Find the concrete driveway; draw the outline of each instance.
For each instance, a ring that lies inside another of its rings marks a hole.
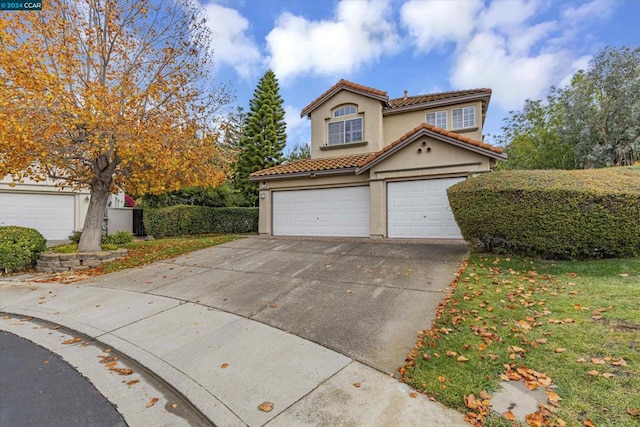
[[[465,244],[429,244],[334,240],[314,240],[250,237],[192,253],[175,259],[92,279],[82,284],[129,290],[182,299],[212,307],[264,323],[320,344],[386,373],[395,373],[415,343],[417,330],[429,328],[436,309],[468,249]]]

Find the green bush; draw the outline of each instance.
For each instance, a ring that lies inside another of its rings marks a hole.
[[[7,272],[22,270],[35,263],[38,257],[46,248],[46,240],[37,230],[30,228],[14,226],[2,226],[0,229],[0,269],[4,269]]]
[[[589,170],[562,171],[558,170],[518,171],[499,171],[473,178],[452,186],[448,191],[452,211],[465,239],[474,243],[486,250],[498,253],[509,253],[553,259],[583,259],[617,257],[628,257],[640,255],[640,167],[619,167]]]
[[[129,232],[123,231],[119,231],[111,235],[103,235],[101,239],[101,244],[121,245],[129,243],[133,241],[133,235]],[[75,231],[67,238],[73,243],[78,244],[82,233],[81,231]]]
[[[118,249],[118,245],[116,244],[106,243],[101,245],[101,249],[104,251],[109,251]]]
[[[78,243],[71,243],[71,244],[67,244],[58,246],[51,248],[51,251],[55,253],[73,253],[77,252]]]
[[[110,235],[106,235],[102,236],[101,244],[121,245],[129,243],[133,241],[133,236],[130,232],[124,231],[119,231]]]
[[[147,233],[157,238],[176,236],[215,233],[227,234],[234,233],[246,233],[257,232],[258,226],[258,208],[214,208],[199,206],[178,205],[159,209],[146,209],[144,217],[144,225]]]

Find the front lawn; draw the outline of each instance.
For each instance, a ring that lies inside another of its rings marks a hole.
[[[491,392],[495,392],[501,380],[525,381],[530,388],[541,387],[547,391],[548,405],[529,419],[530,425],[607,426],[639,426],[640,419],[640,258],[576,262],[553,262],[473,253],[449,298],[444,301],[432,329],[423,331],[403,373],[406,382],[443,403],[466,413],[469,420],[479,425],[514,425],[509,412],[505,417],[487,412]]]

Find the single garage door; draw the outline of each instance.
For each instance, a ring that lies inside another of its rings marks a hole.
[[[284,191],[273,192],[273,234],[287,236],[334,236],[357,237],[369,237],[370,233],[369,224],[369,187],[365,186],[339,188],[306,190]]]
[[[64,194],[28,194],[0,192],[0,225],[15,225],[37,229],[47,240],[65,240],[74,229],[75,215],[75,196]]]
[[[387,187],[388,199],[388,237],[393,238],[462,238],[450,208],[446,191],[451,186],[466,178],[444,178],[437,179],[397,182],[390,182]]]

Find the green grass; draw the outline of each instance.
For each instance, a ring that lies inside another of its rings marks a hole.
[[[563,420],[569,426],[582,426],[586,419],[598,426],[639,426],[640,417],[627,414],[627,410],[640,408],[640,258],[574,262],[552,262],[474,253],[451,296],[441,307],[440,315],[431,330],[425,331],[404,374],[406,382],[452,407],[467,413],[464,396],[471,394],[478,396],[483,390],[496,391],[506,364],[513,369],[523,367],[547,374],[561,400],[552,418]],[[498,414],[486,418],[486,425],[499,426],[512,424]],[[522,354],[509,351],[510,345],[523,348]],[[621,357],[627,366],[614,366]],[[458,356],[464,356],[469,361],[457,361]],[[602,377],[602,373],[613,374],[611,378]],[[599,376],[587,374],[595,369]]]
[[[128,256],[109,263],[101,267],[105,273],[109,273],[121,270],[140,266],[164,259],[173,258],[186,253],[236,240],[243,237],[236,235],[204,235],[200,236],[178,237],[160,239],[149,241],[137,241],[121,246],[128,249]]]

